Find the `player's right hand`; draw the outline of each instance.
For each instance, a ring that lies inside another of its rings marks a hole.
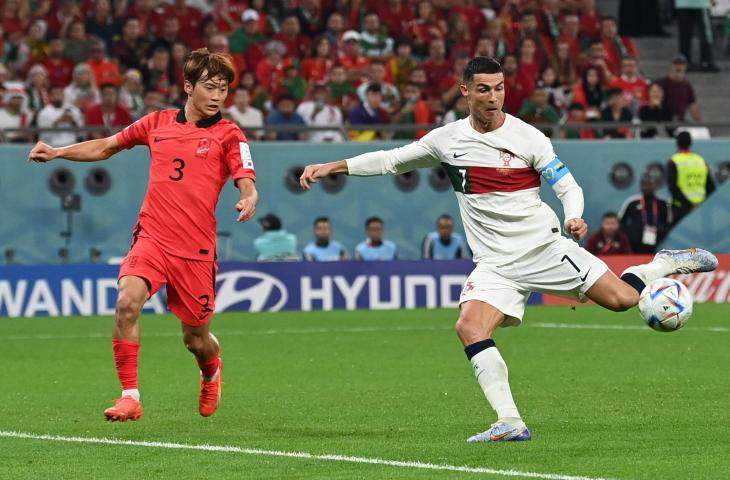
[[[316,183],[318,178],[321,178],[329,174],[329,167],[325,164],[313,164],[305,167],[304,171],[300,177],[300,184],[302,189],[306,191],[310,189],[312,184]]]
[[[28,161],[40,162],[41,163],[47,162],[56,158],[57,157],[57,153],[56,149],[42,142],[38,142],[31,150],[28,157]]]

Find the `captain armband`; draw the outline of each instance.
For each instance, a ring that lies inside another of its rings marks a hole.
[[[540,171],[540,174],[547,183],[552,186],[556,183],[562,178],[570,173],[568,167],[561,162],[557,156],[556,158]]]

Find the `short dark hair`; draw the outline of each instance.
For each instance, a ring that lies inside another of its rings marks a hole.
[[[326,216],[321,216],[314,219],[313,225],[315,226],[319,223],[330,223],[330,219]]]
[[[381,94],[382,92],[382,88],[380,84],[376,83],[371,83],[366,89],[366,93],[376,93]]]
[[[614,218],[618,219],[618,216],[616,212],[612,211],[606,211],[602,216],[602,220],[604,220],[610,218]]]
[[[609,98],[617,95],[621,95],[623,94],[623,90],[619,88],[613,87],[615,88],[610,88],[607,92],[607,97],[609,97]]]
[[[437,222],[442,220],[446,220],[453,221],[453,218],[447,213],[443,213],[445,214],[441,214],[437,219]]]
[[[475,57],[468,62],[463,74],[463,82],[468,83],[473,80],[474,75],[484,73],[489,74],[502,73],[503,71],[500,63],[492,57]]]
[[[689,149],[692,143],[692,139],[691,134],[687,131],[682,131],[677,134],[676,139],[676,143],[678,148],[683,149]]]
[[[383,220],[380,218],[376,216],[371,216],[373,217],[369,217],[365,222],[365,226],[366,228],[370,226],[370,224],[375,223],[379,223],[382,225],[384,224]]]

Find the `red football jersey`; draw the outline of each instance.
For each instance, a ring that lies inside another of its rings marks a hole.
[[[133,234],[152,238],[167,252],[180,257],[198,260],[214,260],[216,241],[216,207],[222,187],[229,176],[235,180],[243,178],[256,179],[247,139],[235,123],[222,119],[221,114],[193,123],[187,121],[183,110],[169,109],[148,114],[116,135],[119,146],[126,149],[139,145],[149,145],[151,159],[148,190]]]

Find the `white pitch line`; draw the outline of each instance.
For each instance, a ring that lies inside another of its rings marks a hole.
[[[144,447],[151,448],[192,450],[212,452],[233,453],[258,456],[266,456],[349,463],[378,465],[426,470],[496,475],[501,476],[531,478],[550,480],[610,480],[605,478],[544,473],[513,470],[505,470],[482,467],[473,467],[442,464],[436,464],[414,461],[403,461],[332,454],[316,454],[304,452],[293,452],[242,447],[204,444],[200,445],[163,442],[140,441],[103,438],[50,435],[11,431],[0,431],[0,437],[59,442]]]
[[[543,322],[531,323],[526,324],[533,327],[542,328],[571,329],[606,330],[641,330],[649,332],[650,330],[647,326],[635,325],[588,324],[556,323],[541,323]],[[695,331],[724,332],[730,332],[730,328],[720,327],[695,327],[693,326],[688,329]]]
[[[229,336],[248,336],[294,334],[360,333],[395,332],[434,331],[452,330],[453,326],[408,326],[374,327],[334,328],[305,328],[253,330],[220,331],[218,335],[222,337]],[[527,328],[575,329],[596,330],[613,330],[650,331],[649,327],[638,325],[565,323],[531,322],[524,323]],[[69,335],[51,333],[47,334],[9,335],[2,338],[6,340],[20,341],[25,340],[49,340],[110,338],[111,333],[103,333],[73,334]],[[690,326],[687,331],[720,332],[730,332],[730,328],[722,327],[714,327]],[[180,332],[155,332],[147,333],[143,331],[142,336],[146,338],[151,337],[180,337]]]
[[[395,332],[432,331],[452,330],[453,326],[394,326],[392,327],[364,327],[342,328],[286,328],[282,329],[219,331],[218,335],[222,337],[229,336],[245,336],[268,335],[295,334],[349,333]],[[50,333],[46,334],[13,335],[3,336],[4,340],[44,340],[77,339],[111,338],[111,332],[105,333],[71,334],[67,335]],[[145,333],[143,328],[141,337],[181,337],[181,332],[155,332]]]

